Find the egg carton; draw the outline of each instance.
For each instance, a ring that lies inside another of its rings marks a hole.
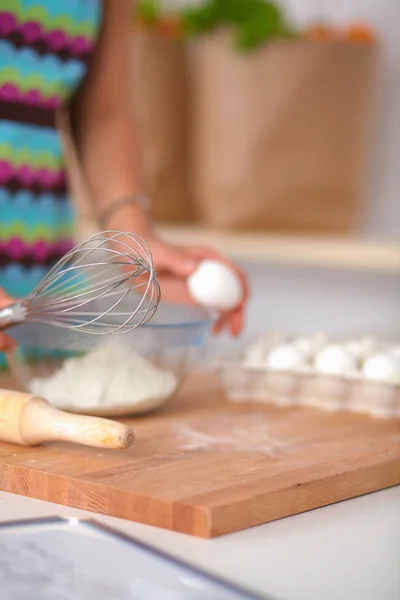
[[[227,360],[222,363],[219,369],[219,373],[227,399],[233,402],[260,402],[289,407],[302,406],[307,406],[330,411],[342,411],[364,413],[383,418],[400,417],[400,385],[396,384],[370,382],[360,377],[329,376],[317,374],[313,372],[300,372],[278,371],[250,368],[239,361]]]

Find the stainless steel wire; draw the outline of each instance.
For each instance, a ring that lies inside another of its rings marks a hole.
[[[46,324],[92,334],[105,334],[128,333],[149,321],[156,311],[160,298],[160,289],[157,281],[150,249],[146,242],[136,234],[110,230],[99,233],[75,247],[69,252],[53,267],[29,296],[0,311],[0,330],[26,322]]]

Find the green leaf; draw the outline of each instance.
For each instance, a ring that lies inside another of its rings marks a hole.
[[[204,35],[222,27],[232,27],[234,34],[235,47],[241,51],[254,49],[266,43],[277,36],[286,37],[295,35],[295,30],[286,21],[284,14],[279,5],[271,0],[204,0],[200,5],[184,7],[180,12],[181,23],[186,36],[199,36]],[[160,13],[160,8],[157,0],[140,0],[142,19],[144,13],[150,19],[155,19],[155,15]]]
[[[282,33],[283,29],[282,17],[278,8],[269,2],[265,2],[254,7],[252,12],[248,15],[247,19],[238,26],[235,38],[235,44],[238,49],[247,50],[256,48],[269,41],[273,38]]]
[[[198,7],[188,7],[184,9],[181,15],[181,20],[185,31],[190,35],[197,35],[206,33],[212,31],[219,23],[217,8],[215,1],[211,0]]]
[[[161,12],[161,8],[159,0],[138,0],[136,4],[136,13],[145,23],[152,24],[156,22],[160,16]]]

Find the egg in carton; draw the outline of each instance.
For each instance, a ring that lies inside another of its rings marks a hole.
[[[376,416],[395,416],[400,417],[400,358],[395,348],[389,348],[370,355],[364,362],[362,366],[362,374],[354,388],[349,406],[349,410],[356,412],[367,412]]]
[[[294,405],[300,403],[303,380],[310,374],[310,360],[313,344],[305,338],[295,338],[291,340],[279,332],[273,332],[265,335],[249,348],[245,355],[236,359],[225,361],[220,370],[221,376],[227,397],[233,401],[269,401],[279,405]]]
[[[351,386],[358,377],[357,359],[349,349],[337,343],[328,344],[319,351],[316,356],[312,368],[312,372],[305,385],[302,391],[302,402],[306,405],[310,405],[327,410],[333,410],[346,409],[351,395]]]

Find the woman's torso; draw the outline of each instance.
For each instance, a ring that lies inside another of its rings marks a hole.
[[[73,211],[68,198],[60,137],[55,128],[55,112],[69,101],[85,76],[101,22],[101,0],[0,0],[0,284],[11,296],[24,297],[38,284],[52,264],[71,248],[74,228]],[[0,352],[0,370],[7,364],[4,357]]]
[[[68,102],[84,78],[101,21],[101,0],[0,0],[0,286],[13,296],[21,297],[29,293],[45,274],[49,266],[71,247],[73,234],[73,213],[67,192],[60,137],[55,128],[55,112]]]

